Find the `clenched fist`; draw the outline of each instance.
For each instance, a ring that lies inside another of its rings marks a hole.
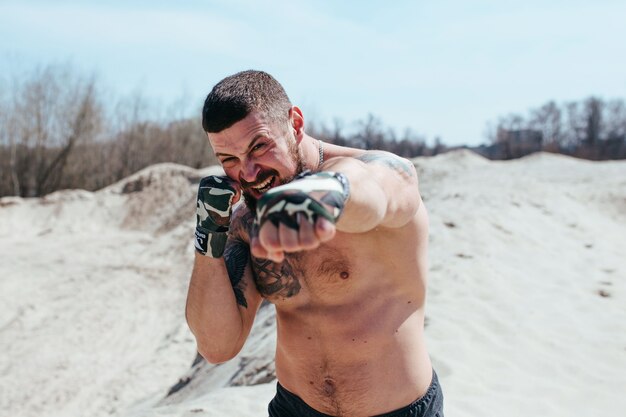
[[[343,211],[344,206],[349,195],[349,186],[347,178],[342,173],[324,172],[313,174],[306,172],[288,184],[276,187],[265,193],[258,201],[255,219],[255,224],[258,229],[258,235],[251,240],[251,250],[254,257],[270,259],[275,262],[283,261],[285,252],[293,252],[313,249],[334,237],[335,233],[335,223]]]
[[[197,208],[196,212],[197,222],[195,234],[195,249],[203,255],[215,258],[223,255],[230,223],[233,205],[240,200],[241,192],[239,186],[236,182],[225,176],[207,176],[200,181],[197,198]]]

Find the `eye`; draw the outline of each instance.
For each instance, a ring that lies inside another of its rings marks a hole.
[[[228,158],[222,159],[221,162],[222,166],[228,166],[226,167],[234,166],[234,165],[236,162],[236,158],[232,157],[230,157]]]
[[[257,153],[258,153],[263,150],[266,146],[266,143],[262,143],[264,142],[256,144],[252,149],[252,152]]]

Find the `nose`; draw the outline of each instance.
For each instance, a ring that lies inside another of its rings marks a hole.
[[[259,172],[259,167],[256,163],[246,161],[242,166],[239,177],[241,181],[242,180],[246,182],[251,183],[255,181]]]

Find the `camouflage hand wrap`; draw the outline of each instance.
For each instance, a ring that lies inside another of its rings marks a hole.
[[[202,179],[199,186],[197,201],[197,224],[195,234],[195,246],[196,250],[203,255],[215,258],[220,257],[223,255],[230,223],[230,218],[232,211],[232,203],[233,199],[237,193],[236,189],[231,185],[231,180],[226,177],[210,176]]]
[[[323,217],[335,224],[342,212],[346,201],[349,196],[349,184],[347,178],[342,173],[324,172],[312,174],[308,171],[298,176],[293,182],[268,190],[258,201],[255,222],[259,226],[269,220],[276,226],[282,223],[293,229],[298,229],[298,217],[303,218],[313,225],[319,216]]]

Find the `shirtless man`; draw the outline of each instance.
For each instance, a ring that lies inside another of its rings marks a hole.
[[[306,134],[301,109],[292,105],[281,85],[265,72],[245,71],[223,79],[209,94],[203,108],[203,127],[227,176],[203,178],[199,186],[195,261],[188,294],[186,316],[201,355],[212,363],[226,362],[238,354],[248,336],[257,311],[264,298],[275,305],[277,325],[276,369],[277,393],[269,406],[269,416],[443,416],[443,396],[424,344],[424,318],[427,270],[428,216],[418,191],[417,175],[411,162],[385,152],[362,150],[326,144]],[[243,197],[245,204],[234,205]]]

